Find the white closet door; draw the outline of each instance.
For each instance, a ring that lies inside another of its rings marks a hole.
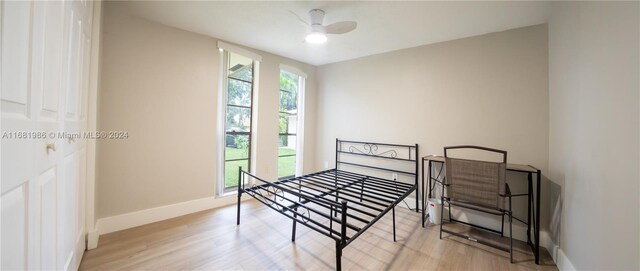
[[[1,208],[0,251],[2,259],[0,269],[5,270],[48,269],[76,269],[85,246],[84,211],[86,142],[80,138],[71,140],[63,136],[64,132],[73,133],[86,130],[86,119],[81,112],[86,106],[89,46],[91,37],[92,2],[81,1],[61,1],[41,2],[1,1],[0,6],[1,19],[0,78],[1,127],[2,133],[1,157],[2,165],[0,188]]]

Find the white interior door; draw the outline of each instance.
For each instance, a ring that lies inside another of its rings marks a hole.
[[[69,139],[73,135],[86,129],[86,102],[88,84],[89,54],[91,36],[92,2],[86,1],[17,2],[3,0],[0,4],[1,21],[0,78],[1,93],[0,98],[2,139],[1,152],[1,176],[0,187],[1,209],[0,249],[2,270],[48,269],[77,269],[85,246],[84,212],[86,143],[82,138]]]

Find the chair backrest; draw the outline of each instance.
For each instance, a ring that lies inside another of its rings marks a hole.
[[[499,150],[476,146],[453,146],[444,148],[446,173],[447,197],[451,200],[493,209],[504,209],[504,200],[500,195],[505,193],[506,171],[506,151]],[[489,152],[498,153],[502,155],[502,162],[496,162],[455,158],[449,157],[447,151],[452,149],[474,149]]]

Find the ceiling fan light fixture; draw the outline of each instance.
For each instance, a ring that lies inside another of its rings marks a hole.
[[[318,44],[324,43],[327,41],[327,37],[325,33],[315,31],[310,33],[305,37],[305,41],[309,43]]]

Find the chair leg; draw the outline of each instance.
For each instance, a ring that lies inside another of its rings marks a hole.
[[[444,218],[443,220],[444,203],[444,197],[442,197],[441,200],[441,208],[440,227],[439,238],[442,239],[442,234],[443,224]]]
[[[501,232],[501,237],[504,236],[504,218],[505,216],[503,212],[502,217]]]

